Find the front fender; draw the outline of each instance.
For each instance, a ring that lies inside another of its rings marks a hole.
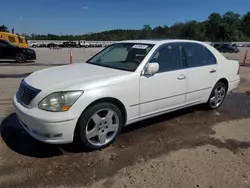
[[[138,105],[136,106],[132,104],[138,104],[139,102],[139,79],[138,77],[138,81],[133,80],[118,83],[113,85],[109,85],[92,89],[87,90],[86,89],[82,95],[71,108],[69,111],[71,119],[78,118],[79,118],[83,111],[92,103],[98,100],[106,98],[112,98],[117,100],[121,102],[123,105],[127,113],[127,119],[128,121],[136,117],[138,117],[139,113],[139,107]]]

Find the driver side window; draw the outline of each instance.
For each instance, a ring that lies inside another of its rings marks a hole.
[[[170,44],[165,44],[165,45],[159,48],[153,56],[149,63],[153,62],[157,62],[159,65],[159,69],[158,73],[162,72],[166,72],[171,71],[178,70],[182,68],[183,61],[182,54],[182,48],[179,44],[175,43],[168,43]]]

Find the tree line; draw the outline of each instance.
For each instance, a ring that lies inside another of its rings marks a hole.
[[[207,20],[200,22],[193,20],[188,21],[184,23],[180,22],[175,24],[171,26],[163,25],[165,26],[158,26],[154,28],[147,24],[144,25],[142,29],[134,30],[118,29],[100,32],[96,33],[92,33],[81,35],[61,35],[49,34],[45,35],[37,34],[26,35],[27,39],[40,40],[78,40],[101,41],[116,41],[132,39],[164,38],[171,39],[179,38],[184,39],[192,39],[194,40],[218,42],[223,41],[223,42],[230,41],[250,41],[250,11],[243,15],[241,15],[231,11],[229,11],[222,15],[218,13],[214,13],[210,14]]]

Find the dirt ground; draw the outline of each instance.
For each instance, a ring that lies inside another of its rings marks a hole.
[[[71,144],[65,145],[50,145],[39,142],[30,137],[20,126],[12,109],[12,97],[15,93],[21,80],[35,70],[69,63],[69,49],[60,50],[36,49],[38,59],[36,63],[17,64],[10,62],[0,64],[0,122],[4,120],[1,125],[0,152],[0,188],[34,187],[59,188],[69,187],[114,188],[128,187],[135,188],[189,187],[220,188],[230,187],[241,188],[250,187],[250,66],[241,67],[241,82],[239,87],[228,95],[222,107],[216,111],[205,111],[199,107],[193,107],[143,121],[126,127],[116,141],[110,147],[97,151],[87,151],[80,146]],[[80,62],[85,60],[101,49],[74,49],[74,62]],[[240,54],[225,54],[229,59],[243,60],[246,49],[241,49]]]

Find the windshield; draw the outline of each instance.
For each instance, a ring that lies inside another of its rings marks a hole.
[[[129,71],[135,71],[145,57],[148,53],[153,47],[155,45],[151,44],[131,43],[116,43],[114,44],[109,46],[97,54],[85,63],[87,63],[102,66],[112,68]]]

